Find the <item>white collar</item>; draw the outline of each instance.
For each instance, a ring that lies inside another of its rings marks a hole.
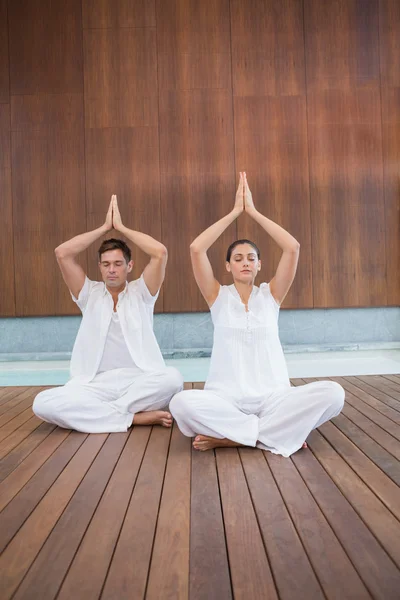
[[[126,280],[125,284],[125,288],[119,293],[118,298],[122,297],[127,293],[128,287],[128,283]],[[107,294],[111,296],[111,294],[107,288],[106,284],[103,282],[104,287],[103,290],[103,295],[105,295]]]

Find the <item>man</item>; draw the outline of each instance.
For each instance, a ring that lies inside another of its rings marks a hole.
[[[150,236],[127,228],[122,223],[116,196],[112,196],[105,223],[99,229],[79,235],[57,247],[55,252],[64,280],[83,315],[71,358],[71,380],[63,387],[43,391],[34,399],[33,410],[38,417],[60,426],[88,433],[118,432],[125,431],[132,425],[159,425],[171,427],[172,415],[165,409],[173,395],[182,389],[182,377],[175,368],[166,367],[153,331],[153,309],[164,278],[167,259],[167,249]],[[89,280],[76,260],[77,255],[113,228],[118,231],[151,257],[140,278],[128,284],[127,278],[133,267],[130,249],[122,240],[110,239],[103,242],[99,250],[99,269],[104,283]]]

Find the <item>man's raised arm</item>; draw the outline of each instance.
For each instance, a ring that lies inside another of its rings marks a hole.
[[[113,228],[112,218],[113,200],[111,200],[105,222],[102,226],[92,231],[81,234],[59,245],[55,250],[55,254],[64,280],[73,296],[77,298],[84,284],[86,275],[81,266],[76,261],[77,255],[86,249],[99,238]]]
[[[113,228],[123,234],[143,251],[150,256],[150,260],[143,272],[143,277],[147,287],[153,297],[156,295],[164,280],[167,260],[168,256],[166,247],[164,245],[148,235],[128,228],[123,225],[117,202],[117,197],[113,196]]]

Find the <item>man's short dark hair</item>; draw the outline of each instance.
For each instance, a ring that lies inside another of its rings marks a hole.
[[[236,246],[243,244],[248,244],[252,246],[256,252],[259,260],[260,258],[260,251],[254,242],[251,241],[247,239],[241,239],[233,242],[229,247],[227,251],[226,260],[228,262],[230,262],[231,256],[233,251]]]
[[[103,241],[98,251],[98,258],[100,263],[102,254],[108,251],[117,249],[121,250],[127,263],[131,262],[131,251],[127,244],[120,239],[111,238]]]

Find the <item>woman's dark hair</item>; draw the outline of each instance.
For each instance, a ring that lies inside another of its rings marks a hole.
[[[112,250],[117,249],[121,250],[127,263],[129,263],[131,259],[131,250],[124,241],[120,239],[111,238],[103,241],[98,251],[99,262],[101,262],[101,258],[102,254],[108,251]]]
[[[260,251],[254,242],[251,241],[247,239],[241,239],[233,242],[229,247],[227,251],[226,260],[228,262],[230,262],[231,256],[233,251],[236,246],[243,244],[248,244],[252,246],[257,253],[258,259],[260,259]]]

